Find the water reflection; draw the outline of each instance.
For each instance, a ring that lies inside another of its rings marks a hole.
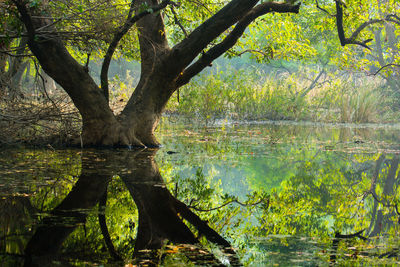
[[[54,261],[60,259],[56,256],[67,237],[80,225],[85,224],[88,210],[93,208],[99,202],[99,209],[104,211],[98,215],[101,232],[110,254],[115,260],[123,260],[115,249],[108,230],[104,212],[107,200],[107,188],[109,183],[114,175],[119,175],[134,201],[139,212],[137,235],[132,247],[134,248],[132,258],[135,263],[158,266],[168,252],[181,253],[189,260],[197,264],[219,266],[223,263],[206,248],[201,246],[198,239],[190,228],[183,221],[187,221],[197,233],[219,246],[226,263],[236,266],[241,265],[229,242],[220,235],[183,203],[173,196],[166,187],[154,160],[155,150],[145,150],[138,152],[127,151],[117,152],[101,152],[83,153],[82,158],[82,170],[78,180],[66,197],[42,220],[27,244],[25,250],[25,266],[34,266],[53,265]],[[160,255],[160,250],[168,244],[174,245],[172,250],[164,250]]]
[[[360,130],[338,129],[323,138],[308,128],[290,128],[286,130],[261,127],[221,130],[198,134],[193,130],[163,136],[169,146],[161,150],[125,151],[90,151],[66,150],[62,151],[20,150],[0,151],[0,262],[2,266],[104,265],[118,266],[132,264],[171,266],[203,265],[290,266],[363,265],[399,265],[400,230],[399,217],[399,151],[395,132],[386,132],[378,138],[375,131],[364,132]]]

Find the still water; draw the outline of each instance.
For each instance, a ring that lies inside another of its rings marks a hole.
[[[399,254],[400,244],[399,172],[400,128],[392,126],[309,125],[288,123],[259,123],[236,125],[222,122],[218,126],[205,128],[179,123],[162,123],[158,133],[159,140],[165,145],[160,149],[135,151],[121,150],[81,150],[75,149],[55,150],[51,147],[38,149],[3,149],[0,154],[0,262],[2,266],[258,266],[396,265],[400,264]]]

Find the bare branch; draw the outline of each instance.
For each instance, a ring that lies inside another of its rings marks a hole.
[[[237,56],[240,56],[246,53],[257,54],[259,54],[268,59],[272,58],[273,56],[272,51],[268,52],[262,51],[263,50],[250,49],[246,49],[248,50],[244,50],[239,52],[234,52],[233,54]]]
[[[388,15],[387,15],[385,19],[386,19],[386,21],[394,23],[400,25],[400,17],[395,14],[390,14]]]
[[[8,50],[0,50],[0,54],[5,54],[11,57],[31,57],[34,55],[30,54],[13,54],[12,51]]]
[[[303,98],[316,86],[318,81],[322,76],[325,72],[325,71],[324,67],[312,82],[308,88],[303,91],[300,95],[301,98]]]
[[[391,14],[387,15],[387,18],[392,18],[396,20],[396,21],[400,23],[400,17],[398,15],[394,14]]]

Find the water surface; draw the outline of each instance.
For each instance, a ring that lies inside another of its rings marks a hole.
[[[217,126],[205,128],[194,125],[177,123],[162,123],[158,135],[164,145],[160,150],[124,151],[101,150],[5,149],[0,154],[0,261],[5,266],[42,266],[67,265],[80,266],[142,264],[170,266],[207,265],[283,266],[350,265],[356,264],[373,265],[385,264],[394,265],[399,264],[399,177],[399,128],[380,126],[310,125],[286,123],[260,123],[241,125],[223,122]]]

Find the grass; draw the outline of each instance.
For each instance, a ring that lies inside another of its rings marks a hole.
[[[190,118],[196,118],[206,124],[212,123],[218,119],[247,120],[285,120],[356,123],[377,122],[379,118],[392,118],[398,116],[394,114],[388,115],[385,106],[386,101],[380,93],[378,89],[380,85],[376,80],[356,78],[352,75],[348,75],[344,78],[338,77],[336,73],[324,75],[312,90],[307,90],[317,73],[309,69],[305,69],[298,73],[279,75],[275,72],[267,74],[257,70],[237,70],[229,68],[224,71],[219,70],[201,75],[187,86],[180,89],[180,102],[172,98],[167,107],[167,112]]]

